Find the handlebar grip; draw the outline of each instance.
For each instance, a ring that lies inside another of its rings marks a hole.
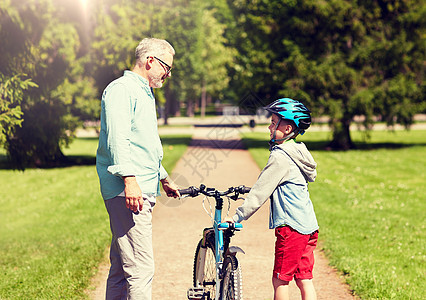
[[[186,189],[179,189],[179,193],[183,196],[184,195],[188,195],[194,197],[198,195],[198,192],[196,188],[192,186]]]
[[[249,193],[251,189],[250,187],[242,186],[240,186],[239,189],[240,189],[240,193],[242,194]]]
[[[179,189],[179,193],[182,195],[184,195],[189,194],[189,196],[192,192],[192,189],[190,188],[186,188],[188,189]]]

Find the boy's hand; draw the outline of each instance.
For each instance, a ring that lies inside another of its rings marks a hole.
[[[226,217],[225,217],[223,221],[229,223],[234,223],[234,219],[233,221],[232,217],[228,217],[230,216]]]

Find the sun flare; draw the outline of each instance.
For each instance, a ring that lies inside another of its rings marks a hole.
[[[82,10],[84,14],[87,14],[88,8],[88,4],[90,3],[87,3],[91,0],[79,0]]]

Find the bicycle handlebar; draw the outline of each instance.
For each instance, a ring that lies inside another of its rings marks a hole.
[[[180,189],[179,191],[181,195],[188,195],[191,197],[195,197],[199,195],[200,194],[210,197],[226,196],[233,193],[235,194],[230,197],[235,200],[237,199],[239,194],[244,194],[249,192],[251,188],[243,185],[236,187],[231,187],[227,189],[229,190],[224,191],[220,191],[214,188],[209,188],[207,187],[203,184],[201,184],[199,188],[192,186],[186,189]]]

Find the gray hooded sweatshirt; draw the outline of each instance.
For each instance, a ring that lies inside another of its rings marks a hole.
[[[269,228],[273,229],[279,226],[288,225],[297,231],[302,234],[310,234],[319,229],[312,202],[311,202],[308,190],[308,182],[313,182],[316,177],[316,164],[312,156],[304,144],[291,139],[282,144],[272,147],[270,155],[267,164],[259,176],[245,200],[243,205],[236,209],[236,213],[233,217],[234,222],[240,222],[246,220],[258,210],[269,198],[271,199]]]

